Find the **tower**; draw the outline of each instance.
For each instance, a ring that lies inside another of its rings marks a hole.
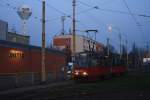
[[[22,21],[22,31],[23,35],[27,35],[27,21],[32,14],[32,10],[31,7],[30,7],[27,5],[23,5],[19,7],[17,12],[20,17]]]

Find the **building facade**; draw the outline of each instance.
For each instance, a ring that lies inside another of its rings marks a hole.
[[[6,40],[7,38],[8,27],[8,23],[4,21],[0,20],[0,40]]]
[[[0,40],[4,40],[17,43],[24,44],[30,44],[30,36],[23,36],[25,35],[18,34],[15,32],[8,32],[8,22],[7,22],[0,20]]]
[[[99,52],[103,51],[104,45],[90,38],[80,35],[76,35],[75,40],[76,38],[75,46],[76,44],[76,48],[75,53],[83,52],[88,51],[94,51]],[[61,35],[54,37],[53,41],[53,45],[54,47],[62,50],[65,49],[69,49],[72,53],[73,49],[73,36],[70,34],[66,35]]]
[[[23,44],[30,44],[30,36],[26,36],[19,34],[18,34],[15,32],[8,32],[7,37],[7,41],[9,41]]]

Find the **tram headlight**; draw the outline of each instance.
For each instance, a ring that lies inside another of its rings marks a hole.
[[[85,76],[87,76],[89,74],[86,72],[81,73]]]
[[[75,71],[74,73],[75,75],[79,75],[79,71]]]
[[[71,74],[71,71],[67,71],[67,74]]]

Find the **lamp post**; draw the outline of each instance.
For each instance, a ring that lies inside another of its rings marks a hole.
[[[121,33],[120,29],[117,27],[115,27],[109,26],[108,29],[110,32],[114,29],[115,29],[119,32],[119,36],[120,46],[120,60],[122,57],[122,36],[123,35],[127,38],[125,40],[126,48],[126,64],[128,68],[128,46],[127,35],[123,34],[122,34]]]
[[[108,29],[110,32],[114,29],[115,29],[119,32],[119,36],[120,46],[120,60],[122,57],[122,38],[121,33],[119,28],[110,26],[109,25]]]
[[[46,67],[45,60],[46,62],[45,57],[45,0],[42,0],[42,59],[41,64],[42,62],[41,75],[41,79],[42,83],[46,82]]]
[[[107,54],[108,58],[110,54],[110,45],[111,45],[110,41],[110,37],[108,35],[107,42]],[[110,25],[108,28],[109,33],[110,32],[112,31],[112,27]]]

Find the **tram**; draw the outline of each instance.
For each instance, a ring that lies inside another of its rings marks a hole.
[[[111,75],[120,75],[126,72],[127,72],[127,67],[123,64],[121,60],[119,60],[118,56],[114,54],[115,55],[114,57],[110,57],[106,56],[105,55],[101,53],[91,52],[84,52],[76,54],[76,60],[74,64],[74,67],[72,73],[72,79],[75,80],[96,80],[98,79],[107,77]]]

